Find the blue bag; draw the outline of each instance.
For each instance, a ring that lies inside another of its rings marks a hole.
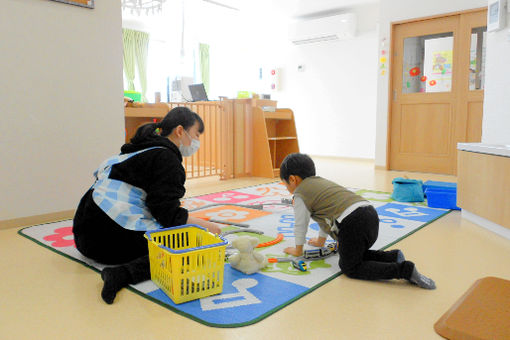
[[[420,180],[410,179],[399,177],[398,178],[394,178],[392,182],[393,186],[393,192],[391,198],[397,201],[404,202],[423,202],[424,200],[423,182]]]

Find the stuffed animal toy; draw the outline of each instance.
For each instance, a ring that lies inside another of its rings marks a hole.
[[[240,251],[234,254],[229,257],[229,262],[232,267],[246,274],[252,274],[256,272],[260,269],[265,267],[268,262],[264,255],[261,254],[254,251],[254,248],[258,245],[259,241],[257,238],[249,236],[241,236],[232,241],[232,246]]]

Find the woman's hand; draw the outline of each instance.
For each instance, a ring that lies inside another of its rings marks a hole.
[[[205,228],[210,232],[214,234],[220,234],[221,232],[221,228],[218,224],[211,222],[198,218],[190,216],[188,216],[187,224],[195,224],[201,226]]]
[[[208,231],[214,234],[221,234],[221,229],[219,225],[215,223],[207,221],[204,221],[202,226],[203,226],[208,229]]]

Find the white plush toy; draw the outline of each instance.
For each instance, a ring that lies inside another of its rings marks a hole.
[[[249,236],[241,236],[232,241],[232,246],[240,251],[234,254],[229,257],[229,262],[232,267],[246,274],[252,274],[256,272],[260,269],[265,267],[268,262],[264,255],[254,252],[254,248],[258,245],[259,241],[257,238]]]

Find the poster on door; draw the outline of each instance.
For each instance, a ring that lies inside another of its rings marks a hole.
[[[426,80],[426,88],[425,92],[447,92],[451,90],[452,82],[453,50],[453,37],[445,37],[441,38],[431,39],[425,41],[424,75]]]

